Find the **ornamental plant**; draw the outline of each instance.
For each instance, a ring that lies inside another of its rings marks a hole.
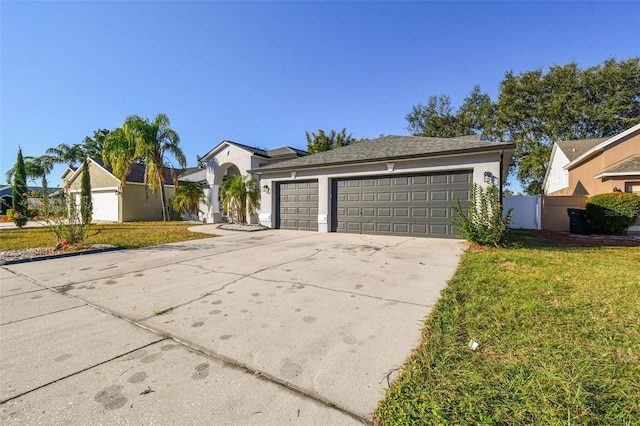
[[[49,230],[54,233],[57,241],[56,250],[68,246],[82,243],[86,238],[86,225],[82,220],[81,213],[82,203],[87,201],[80,198],[76,201],[72,195],[67,191],[60,190],[57,196],[49,200],[49,210],[48,215],[39,217],[47,224]]]
[[[87,225],[91,223],[92,217],[92,210],[93,208],[91,196],[91,184],[90,179],[89,166],[86,157],[82,164],[81,191],[80,198],[81,196],[80,212],[83,225]]]
[[[26,178],[26,171],[21,148],[19,148],[18,151],[15,172],[13,176],[12,195],[12,205],[13,215],[10,217],[18,228],[22,228],[26,224],[28,217],[28,206]]]
[[[500,196],[499,189],[494,185],[489,186],[486,190],[474,183],[472,186],[471,195],[466,212],[461,205],[460,201],[457,197],[451,207],[456,211],[456,217],[451,219],[450,222],[459,229],[463,237],[472,242],[484,246],[491,246],[498,247],[504,244],[508,232],[508,228],[514,209],[510,209],[503,218],[503,211]]]
[[[640,195],[629,193],[625,193],[617,192],[594,195],[587,200],[586,209],[586,216],[587,222],[592,232],[597,233],[611,235],[618,235],[623,234],[628,227],[640,216]]]

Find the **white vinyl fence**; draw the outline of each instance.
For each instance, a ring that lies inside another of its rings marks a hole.
[[[506,214],[512,207],[514,210],[511,221],[510,228],[517,229],[528,229],[541,230],[541,198],[540,194],[535,196],[513,196],[503,197],[503,214]]]

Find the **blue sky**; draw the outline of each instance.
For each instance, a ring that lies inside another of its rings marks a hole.
[[[448,93],[457,106],[476,84],[495,98],[499,82],[507,71],[521,72],[575,61],[582,67],[594,66],[613,56],[619,60],[640,55],[640,2],[338,2],[92,1],[0,1],[0,171],[3,175],[14,164],[18,144],[26,155],[40,155],[58,143],[77,144],[98,128],[118,128],[130,113],[152,118],[160,111],[169,115],[190,165],[224,139],[265,148],[287,145],[306,150],[305,131],[346,128],[356,137],[376,137],[381,134],[407,134],[405,117],[412,106],[435,94]],[[64,166],[55,167],[49,182],[58,186]]]

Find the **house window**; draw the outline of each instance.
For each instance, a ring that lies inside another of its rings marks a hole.
[[[625,192],[632,193],[640,194],[640,182],[629,182],[625,183]]]

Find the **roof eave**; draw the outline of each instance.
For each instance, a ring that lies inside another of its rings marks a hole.
[[[224,140],[217,145],[217,146],[212,149],[204,156],[200,160],[205,162],[218,153],[219,149],[223,145],[229,146],[233,146],[239,149],[241,149],[247,152],[253,156],[264,158],[270,158],[267,156],[258,154],[250,151],[240,146],[232,141]]]
[[[593,148],[589,150],[565,166],[565,169],[569,170],[581,164],[596,155],[600,152],[604,151],[606,147],[628,136],[640,131],[640,124],[638,124],[608,139],[597,145]]]
[[[327,163],[312,165],[305,165],[281,167],[270,168],[261,170],[261,168],[249,170],[249,173],[258,174],[296,170],[333,167],[338,167],[359,164],[363,164],[378,163],[388,161],[413,160],[417,159],[443,157],[459,155],[472,154],[484,152],[498,152],[502,150],[515,150],[516,144],[504,144],[504,146],[499,146],[481,147],[457,150],[445,151],[415,155],[409,155],[389,157],[384,157],[368,159],[346,161],[342,161]]]
[[[635,171],[637,172],[604,172],[594,176],[594,179],[606,178],[615,177],[638,176],[640,176],[640,171]]]

